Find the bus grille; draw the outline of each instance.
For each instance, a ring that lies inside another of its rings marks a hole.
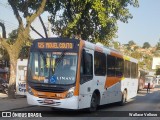
[[[45,92],[50,92],[61,93],[66,91],[68,89],[66,89],[62,87],[51,87],[37,86],[32,86],[32,88],[38,91]]]

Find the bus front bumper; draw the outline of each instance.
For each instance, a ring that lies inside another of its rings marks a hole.
[[[26,94],[27,96],[27,100],[28,104],[33,105],[43,106],[52,107],[58,108],[71,109],[78,109],[78,96],[74,96],[70,98],[62,99],[54,99],[40,98],[32,95],[28,93]]]

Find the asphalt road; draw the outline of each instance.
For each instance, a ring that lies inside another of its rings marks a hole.
[[[150,93],[147,93],[146,90],[142,90],[138,93],[137,97],[130,100],[123,106],[119,106],[117,103],[101,106],[99,107],[97,111],[93,113],[89,113],[84,110],[82,111],[73,111],[61,110],[53,109],[46,107],[33,106],[22,108],[16,109],[12,111],[17,111],[21,112],[30,111],[37,113],[42,113],[42,118],[28,118],[31,119],[53,119],[53,117],[57,120],[64,120],[62,119],[69,120],[92,120],[96,119],[103,120],[109,119],[114,120],[160,120],[160,117],[152,117],[155,115],[160,115],[160,86],[158,86],[154,89],[152,89]],[[27,118],[17,118],[20,119],[29,119]],[[151,116],[149,117],[145,117],[145,115]],[[143,115],[143,117],[140,117],[140,115]]]

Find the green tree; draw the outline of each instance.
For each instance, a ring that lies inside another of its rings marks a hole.
[[[9,44],[13,44],[14,43],[16,38],[17,38],[17,31],[19,30],[16,29],[14,30],[10,33],[8,34],[7,43]],[[1,50],[2,59],[6,61],[9,61],[9,56],[6,50],[7,49],[4,49],[1,45],[0,52]]]
[[[8,37],[7,42],[10,44],[16,43],[15,42],[18,36],[18,29],[14,29],[16,30],[12,30],[12,32],[8,34]]]
[[[145,54],[143,58],[144,60],[143,61],[146,66],[147,71],[148,70],[151,70],[152,60],[153,57],[147,54]]]
[[[114,48],[118,50],[120,46],[120,43],[116,41],[113,42]]]
[[[152,46],[148,43],[150,42],[145,42],[143,45],[144,50],[145,49],[150,47]]]
[[[156,49],[159,50],[160,50],[160,39],[156,46]]]
[[[126,53],[131,53],[129,52],[133,51],[133,45],[136,45],[134,41],[132,40],[127,43],[129,44],[125,44],[125,47],[128,52]]]
[[[28,49],[31,43],[31,38],[29,34],[29,40],[23,44],[25,45],[22,46],[22,48],[19,54],[19,58],[23,57],[24,59],[28,58],[29,53],[29,49]],[[18,29],[14,29],[16,30],[12,30],[11,34],[10,32],[7,39],[7,43],[12,44],[14,44],[18,36]]]
[[[9,57],[7,52],[1,45],[0,50],[0,54],[1,56],[0,60],[4,60],[9,62]]]
[[[158,50],[157,50],[153,52],[153,54],[155,57],[159,57],[160,55],[160,51]]]
[[[131,53],[131,57],[132,57],[139,60],[140,59],[142,58],[142,53],[138,52],[139,51],[135,51]]]
[[[15,42],[13,43],[8,43],[6,38],[5,34],[3,34],[3,38],[0,38],[0,41],[1,45],[5,48],[8,53],[10,60],[10,75],[9,86],[8,97],[10,98],[14,98],[15,96],[14,88],[15,86],[16,76],[16,72],[17,60],[19,56],[19,54],[23,46],[29,39],[30,26],[31,24],[35,19],[38,16],[42,13],[46,4],[46,0],[39,1],[38,3],[39,3],[37,8],[38,9],[34,10],[29,9],[31,8],[30,6],[29,8],[31,0],[8,0],[9,5],[10,4],[16,18],[19,24],[17,32],[17,38],[15,38]],[[22,15],[26,18],[26,24],[23,23],[22,18],[19,12],[20,11],[25,14]],[[5,32],[3,28],[3,33]]]
[[[137,44],[132,40],[128,42],[129,47],[130,46],[135,45]]]
[[[113,37],[116,37],[116,33],[118,28],[117,23],[118,20],[124,22],[124,23],[128,22],[128,19],[132,18],[132,16],[129,12],[128,5],[133,5],[134,7],[138,7],[138,0],[56,0],[56,2],[54,1],[49,1],[46,10],[51,14],[50,21],[52,24],[52,29],[53,33],[59,35],[57,36],[66,37],[73,37],[80,38],[86,40],[88,40],[94,42],[100,42],[104,44],[108,44],[109,40],[112,40]]]

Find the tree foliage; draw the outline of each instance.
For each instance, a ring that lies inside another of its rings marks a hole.
[[[146,42],[143,44],[143,48],[145,48],[145,49],[150,47],[152,46],[148,43],[150,42]]]
[[[160,39],[156,46],[156,49],[159,50],[160,50]]]
[[[131,54],[131,58],[132,57],[136,59],[141,59],[143,55],[141,55],[143,54],[137,51],[133,51]]]
[[[128,46],[132,46],[136,44],[136,43],[132,40],[128,42]]]
[[[9,32],[7,41],[9,44],[13,44],[16,40],[18,36],[18,29],[13,30],[10,34]]]
[[[24,43],[21,50],[20,49],[19,57],[17,58],[22,58],[23,56],[24,59],[28,58],[29,52],[28,46],[29,46],[31,42],[31,38],[29,34],[28,41]],[[18,29],[14,29],[16,30],[12,30],[12,32],[8,34],[7,43],[11,44],[10,45],[14,44],[18,36]]]
[[[38,4],[37,9],[33,10],[28,6],[30,5],[29,3],[33,0],[8,0],[9,5],[10,5],[17,20],[19,25],[17,31],[14,31],[18,33],[17,34],[16,36],[15,32],[12,37],[13,38],[14,35],[15,39],[12,39],[12,41],[11,42],[7,42],[5,35],[3,35],[3,38],[0,38],[0,42],[1,44],[6,50],[9,56],[10,62],[10,75],[9,86],[8,97],[10,98],[14,98],[15,96],[14,87],[15,89],[16,76],[16,72],[17,60],[19,56],[19,54],[22,48],[29,39],[30,26],[31,24],[35,19],[38,16],[42,13],[46,4],[46,0],[40,0],[39,2],[39,6]],[[23,14],[23,15],[26,19],[26,23],[24,25],[24,21],[22,20],[22,16],[20,15]],[[5,33],[5,29],[3,29],[3,34]],[[3,24],[2,22],[1,24]],[[22,6],[19,6],[20,5]],[[21,14],[20,13],[21,11]]]
[[[52,24],[52,29],[53,33],[59,35],[57,36],[66,37],[75,37],[80,38],[94,42],[98,42],[97,41],[105,43],[112,39],[114,37],[116,37],[115,32],[116,34],[118,28],[117,23],[118,20],[126,23],[132,16],[129,12],[128,6],[131,5],[135,7],[139,6],[138,5],[138,0],[51,0],[53,1],[49,1],[46,9],[51,15],[50,21]]]

